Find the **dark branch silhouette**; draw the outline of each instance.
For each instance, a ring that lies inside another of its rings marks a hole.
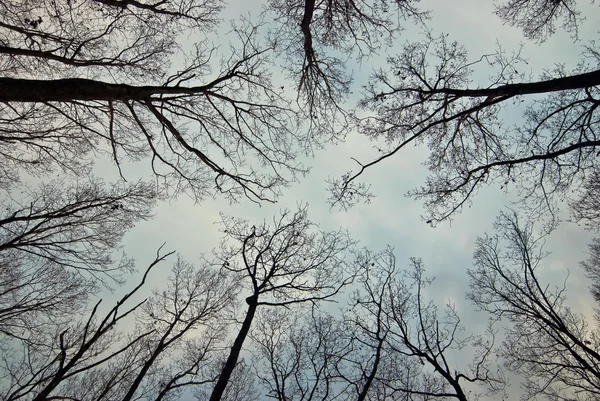
[[[505,339],[497,354],[504,359],[507,367],[524,379],[525,397],[530,398],[542,396],[551,400],[561,400],[567,396],[577,400],[587,400],[597,397],[600,392],[600,347],[597,327],[590,325],[583,316],[565,305],[566,285],[553,286],[545,283],[539,272],[543,258],[548,254],[542,249],[543,237],[534,236],[532,224],[521,224],[516,214],[503,214],[498,218],[496,235],[479,238],[474,255],[474,268],[469,271],[471,282],[471,292],[467,295],[477,306],[491,315],[491,319],[506,322]]]
[[[148,160],[160,192],[172,195],[186,193],[196,200],[219,193],[232,202],[245,196],[256,202],[276,200],[280,190],[306,171],[295,159],[309,138],[299,128],[299,111],[273,86],[267,68],[274,47],[261,44],[257,26],[246,23],[235,26],[231,35],[234,42],[228,52],[208,46],[206,34],[216,27],[220,2],[211,0],[145,2],[129,0],[96,0],[88,2],[59,3],[45,0],[30,8],[14,3],[2,8],[0,30],[3,36],[0,51],[6,58],[0,83],[0,157],[3,162],[0,171],[0,186],[9,187],[21,170],[37,174],[60,168],[72,175],[85,175],[96,154],[110,154],[122,178],[128,178],[123,168],[127,161]],[[184,30],[201,37],[188,54],[184,54],[175,39]],[[172,72],[171,60],[178,58],[184,63]],[[328,136],[312,136],[309,141],[317,145]]]
[[[555,214],[555,199],[562,197],[572,198],[571,191],[580,188],[584,176],[596,171],[596,154],[600,141],[596,134],[598,119],[600,73],[595,66],[582,66],[572,73],[559,69],[546,74],[540,81],[526,82],[516,69],[523,62],[518,54],[508,55],[501,51],[469,63],[465,49],[443,37],[436,39],[430,37],[425,42],[408,44],[401,55],[389,58],[389,69],[377,72],[366,88],[361,106],[376,113],[373,117],[364,118],[360,123],[362,133],[374,139],[385,139],[387,146],[379,150],[382,155],[369,162],[359,163],[359,169],[331,182],[331,202],[345,208],[370,196],[369,187],[357,180],[371,167],[405,150],[409,145],[426,144],[431,152],[426,164],[430,173],[424,184],[408,194],[424,200],[429,222],[434,223],[447,219],[471,201],[482,185],[497,183],[504,189],[515,186],[524,202],[536,218]],[[500,69],[488,87],[468,88],[470,68],[484,62]],[[538,99],[525,104],[524,123],[513,128],[502,124],[502,109],[509,110],[534,96]]]
[[[353,281],[354,274],[351,268],[344,265],[344,254],[352,243],[345,233],[339,232],[326,233],[317,231],[313,223],[307,220],[306,210],[302,208],[295,212],[283,212],[279,218],[274,218],[272,226],[265,224],[248,229],[249,224],[242,220],[224,219],[225,233],[238,244],[224,247],[220,255],[224,268],[239,276],[250,295],[246,298],[247,309],[219,378],[210,397],[211,401],[221,400],[232,373],[239,360],[243,345],[249,334],[259,308],[272,307],[290,307],[306,304],[314,305],[332,298]]]

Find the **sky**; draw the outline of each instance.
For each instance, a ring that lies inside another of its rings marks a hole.
[[[429,294],[441,307],[448,301],[455,303],[466,328],[482,329],[485,323],[465,298],[468,285],[466,271],[470,266],[476,238],[492,231],[496,216],[510,204],[511,196],[494,187],[482,189],[475,199],[472,208],[467,208],[451,221],[432,228],[422,220],[423,210],[420,201],[405,197],[405,193],[424,181],[426,170],[421,164],[427,155],[426,149],[409,148],[369,170],[362,178],[371,185],[376,197],[368,204],[360,204],[347,211],[332,210],[327,202],[328,195],[325,182],[328,177],[338,177],[357,166],[350,157],[367,160],[376,154],[374,144],[352,132],[343,142],[316,152],[313,158],[306,161],[313,169],[306,178],[287,189],[277,203],[258,206],[246,200],[232,206],[218,197],[196,204],[184,196],[159,205],[154,220],[139,223],[125,238],[124,247],[128,254],[136,258],[141,268],[153,259],[157,248],[165,241],[167,250],[175,250],[185,259],[194,262],[203,254],[208,256],[220,237],[216,223],[220,212],[260,222],[286,208],[294,209],[299,201],[308,203],[309,218],[324,230],[344,228],[362,245],[377,252],[389,245],[394,247],[398,267],[408,267],[409,257],[422,257],[428,276],[436,278]],[[523,54],[534,77],[558,63],[574,66],[580,59],[581,46],[587,41],[598,37],[596,22],[600,20],[600,7],[581,4],[587,19],[581,27],[579,43],[575,44],[569,34],[559,31],[543,44],[526,42],[519,29],[504,25],[493,13],[493,2],[477,0],[424,0],[421,7],[432,10],[432,19],[429,24],[434,34],[449,32],[451,37],[467,47],[472,60],[493,51],[498,40],[506,50],[516,49],[523,43]],[[568,305],[588,316],[593,315],[593,304],[587,288],[587,281],[577,263],[586,258],[587,244],[593,235],[572,223],[565,222],[547,238],[546,249],[551,252],[539,274],[549,284],[561,283],[568,271]],[[372,67],[382,62],[385,57],[379,56],[354,67],[354,92],[359,93],[360,86],[366,82]],[[231,0],[223,15],[229,19],[256,9],[251,1]],[[419,37],[419,31],[408,26],[395,46],[386,53],[393,54],[405,42]],[[150,286],[160,283],[165,271],[152,274]],[[514,118],[517,122],[518,116],[506,116],[506,122]],[[123,293],[118,289],[113,296]]]

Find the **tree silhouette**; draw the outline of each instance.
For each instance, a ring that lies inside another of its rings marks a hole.
[[[242,347],[249,333],[259,308],[292,307],[306,303],[314,305],[332,298],[353,281],[354,273],[351,266],[345,266],[345,253],[352,243],[344,232],[321,232],[307,219],[305,207],[295,212],[284,211],[279,218],[274,218],[272,226],[265,224],[250,227],[247,221],[235,219],[224,219],[223,224],[228,237],[234,241],[233,245],[224,244],[219,255],[224,269],[230,271],[240,278],[249,295],[246,299],[247,309],[219,378],[210,397],[210,401],[216,401],[221,399],[239,359]]]
[[[295,314],[288,311],[270,310],[253,330],[251,337],[256,348],[255,368],[259,379],[266,388],[265,393],[276,400],[332,400],[339,399],[358,400],[444,399],[475,400],[504,391],[505,379],[502,375],[490,372],[493,341],[493,332],[486,338],[461,334],[460,320],[455,310],[450,306],[441,314],[434,304],[425,300],[424,293],[430,281],[423,277],[423,267],[420,261],[413,259],[410,268],[404,271],[397,271],[393,251],[389,248],[379,254],[366,251],[358,253],[356,262],[363,267],[357,280],[359,285],[350,297],[347,310],[343,313],[325,313],[314,308],[309,312]],[[462,366],[452,354],[457,351],[473,356],[470,364]]]
[[[596,231],[600,226],[598,107],[600,103],[600,50],[591,42],[574,70],[559,65],[535,78],[528,77],[521,54],[502,50],[473,58],[446,34],[435,38],[426,27],[428,15],[416,0],[269,0],[251,17],[239,17],[226,33],[220,22],[223,0],[8,0],[0,3],[0,390],[1,400],[69,401],[140,400],[167,401],[182,399],[245,401],[267,398],[282,400],[476,400],[505,395],[506,371],[524,378],[525,398],[593,400],[600,394],[599,341],[596,325],[566,306],[565,288],[545,285],[537,269],[545,255],[530,223],[522,226],[514,213],[500,216],[497,235],[477,240],[469,299],[492,319],[485,333],[471,333],[452,302],[441,308],[429,299],[431,287],[420,258],[411,258],[407,269],[399,269],[392,247],[378,253],[362,249],[342,230],[326,232],[308,219],[306,206],[280,212],[272,221],[258,223],[222,215],[222,241],[212,255],[191,264],[178,256],[167,278],[157,267],[174,253],[158,250],[132,286],[122,287],[137,272],[121,243],[127,231],[150,217],[157,201],[185,194],[195,203],[216,194],[227,201],[276,202],[283,189],[308,171],[300,158],[353,130],[384,144],[379,156],[331,183],[331,202],[345,208],[370,195],[368,185],[359,181],[368,169],[416,144],[429,146],[429,178],[410,194],[425,201],[429,224],[447,220],[469,204],[482,186],[494,184],[517,191],[530,218],[555,223],[559,200],[570,205],[574,220]],[[582,16],[575,0],[508,0],[495,6],[501,21],[519,28],[527,39],[543,42],[561,26],[576,39]],[[364,83],[357,111],[348,107],[354,75],[348,67],[385,51],[389,60]],[[593,297],[600,299],[600,244],[596,239],[583,266],[588,275]],[[426,29],[425,40],[405,45],[397,56],[389,52],[407,22]],[[121,179],[107,183],[93,176],[95,161],[110,162]],[[479,68],[493,73],[487,82],[472,82]],[[523,117],[514,127],[506,123],[515,111]],[[499,323],[504,324],[503,343],[495,343]],[[153,181],[136,181],[139,173]]]
[[[580,189],[587,176],[595,174],[599,141],[597,134],[600,75],[597,50],[591,46],[585,50],[588,61],[582,63],[572,72],[559,65],[536,80],[527,81],[519,70],[524,62],[519,54],[508,54],[500,49],[496,53],[482,56],[479,60],[470,61],[465,48],[443,36],[436,38],[428,34],[425,41],[407,44],[400,55],[389,57],[387,68],[377,71],[365,88],[360,106],[374,114],[359,121],[359,128],[363,135],[386,142],[379,157],[367,163],[361,163],[358,170],[330,182],[332,191],[331,201],[345,208],[370,195],[368,185],[357,180],[365,171],[404,150],[408,145],[425,144],[430,152],[426,164],[430,173],[423,185],[408,193],[424,201],[429,221],[433,223],[447,219],[467,205],[482,186],[496,183],[503,189],[515,187],[525,206],[537,217],[556,212],[557,199],[575,200],[570,192]],[[485,62],[497,71],[490,82],[481,87],[470,87],[472,68]],[[514,109],[523,115],[523,122],[513,128],[503,122],[504,114]]]
[[[347,132],[348,124],[348,113],[343,104],[349,94],[353,77],[348,72],[347,63],[351,56],[355,56],[359,59],[365,59],[389,45],[401,30],[403,22],[414,22],[421,25],[428,18],[428,13],[419,9],[415,0],[396,0],[385,2],[369,0],[347,1],[323,1],[307,0],[299,2],[288,0],[270,0],[267,4],[265,15],[276,23],[272,35],[277,44],[277,50],[283,57],[283,65],[293,80],[295,93],[297,102],[309,112],[309,131],[321,136],[325,131],[337,139]]]
[[[0,51],[6,58],[0,80],[2,117],[0,121],[0,155],[4,161],[0,173],[0,185],[8,187],[18,179],[17,171],[44,172],[58,168],[81,176],[89,169],[91,154],[102,153],[109,154],[123,176],[122,165],[129,160],[147,159],[161,189],[174,195],[184,191],[197,200],[221,192],[231,201],[245,196],[255,201],[274,200],[280,189],[306,170],[294,160],[304,136],[298,129],[298,113],[272,85],[267,67],[273,45],[259,43],[257,26],[245,22],[235,28],[229,54],[210,47],[207,39],[200,39],[191,50],[182,51],[177,40],[181,33],[194,32],[203,37],[215,30],[221,3],[215,0],[148,2],[118,0],[78,1],[59,3],[52,1],[8,2],[2,9],[0,31],[4,39]],[[185,64],[172,73],[172,54],[179,54]]]
[[[561,400],[567,398],[581,400],[595,399],[599,393],[600,385],[598,328],[589,323],[583,315],[566,306],[566,285],[555,287],[545,284],[538,272],[547,253],[542,250],[543,238],[535,237],[531,224],[520,224],[516,214],[502,214],[498,219],[496,235],[479,238],[474,255],[474,268],[469,271],[472,291],[467,295],[478,307],[490,314],[492,319],[506,322],[505,340],[497,352],[504,360],[507,368],[524,379],[523,388],[527,399],[542,396],[550,400]]]

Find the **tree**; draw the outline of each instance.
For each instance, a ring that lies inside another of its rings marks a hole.
[[[338,372],[338,365],[343,362],[343,356],[352,351],[350,342],[346,341],[348,327],[339,319],[313,308],[309,311],[290,311],[273,308],[264,311],[251,333],[252,347],[256,349],[253,364],[257,377],[265,395],[276,400],[313,400],[336,399],[349,396],[347,389]]]
[[[533,399],[540,396],[550,400],[562,400],[566,399],[585,400],[596,399],[600,393],[600,345],[598,328],[587,321],[585,317],[568,307],[566,303],[565,284],[554,287],[542,281],[539,272],[542,260],[546,253],[542,250],[543,238],[534,236],[532,224],[521,225],[516,214],[502,214],[498,219],[496,235],[479,238],[474,255],[474,268],[468,271],[471,282],[471,290],[468,296],[478,307],[490,314],[490,319],[506,322],[505,340],[497,352],[504,359],[506,367],[523,378],[524,399]]]
[[[485,341],[482,337],[461,335],[460,319],[451,304],[440,316],[433,302],[425,301],[423,293],[430,282],[423,275],[423,268],[420,260],[412,259],[410,268],[402,272],[396,271],[393,250],[389,248],[378,254],[365,251],[358,256],[357,263],[364,267],[359,279],[359,287],[350,297],[347,310],[339,317],[315,310],[297,316],[284,312],[272,311],[255,329],[252,336],[257,349],[255,364],[261,382],[265,385],[269,395],[278,400],[332,400],[336,399],[361,400],[423,400],[433,398],[467,400],[474,400],[486,395],[502,393],[506,379],[502,375],[490,372],[493,335]],[[457,351],[465,355],[473,353],[471,364],[462,368],[453,360]]]
[[[349,93],[352,77],[347,73],[346,62],[350,55],[356,55],[358,59],[363,59],[391,43],[395,36],[401,30],[400,21],[412,20],[422,24],[427,17],[427,13],[420,10],[416,5],[417,1],[409,0],[394,0],[390,2],[381,2],[369,0],[349,1],[332,1],[318,2],[314,0],[307,0],[300,2],[285,0],[270,0],[266,8],[267,14],[276,24],[276,39],[281,52],[287,61],[285,65],[296,85],[297,100],[309,110],[312,124],[327,124],[334,132],[342,128],[329,123],[337,113],[346,114],[341,103]],[[334,120],[338,124],[344,125],[344,121]]]
[[[181,395],[183,390],[212,382],[215,378],[206,375],[206,368],[213,354],[218,354],[218,346],[225,334],[227,323],[222,317],[234,303],[237,287],[221,270],[209,264],[194,266],[179,259],[174,265],[167,287],[136,303],[130,300],[143,286],[152,268],[171,254],[163,255],[158,253],[135,288],[126,294],[102,317],[99,311],[100,302],[95,304],[88,318],[80,323],[57,327],[48,343],[32,346],[10,348],[4,359],[4,377],[9,379],[2,399],[12,400],[24,397],[35,400],[57,399],[88,400],[123,399],[130,400],[143,395],[146,399],[161,400]],[[121,328],[131,317],[135,318],[134,331],[128,331]]]
[[[85,294],[64,291],[55,299],[40,299],[49,313],[16,305],[12,316],[4,317],[10,311],[0,310],[0,323],[10,328],[12,322],[25,322],[30,333],[41,321],[44,325],[44,334],[35,338],[13,335],[7,330],[1,330],[3,355],[1,374],[6,379],[0,388],[3,399],[12,400],[22,399],[43,400],[55,399],[88,400],[176,399],[185,394],[195,393],[200,397],[208,395],[217,399],[245,400],[252,394],[239,386],[241,382],[251,385],[254,380],[249,369],[243,362],[242,347],[259,308],[293,308],[308,303],[314,305],[330,300],[353,281],[353,266],[345,266],[345,254],[352,244],[344,232],[319,232],[307,218],[305,208],[294,213],[284,212],[269,225],[253,226],[242,220],[223,216],[224,240],[212,261],[205,260],[195,266],[178,258],[165,287],[154,290],[150,296],[140,301],[139,297],[153,268],[173,253],[162,254],[160,249],[137,286],[120,298],[113,307],[102,313],[100,301],[86,309]],[[39,293],[49,297],[59,283],[51,281]],[[245,290],[247,309],[241,323],[237,317]],[[227,339],[234,329],[238,331],[230,348]],[[18,282],[13,292],[25,291]],[[59,314],[62,320],[53,320],[51,313]],[[233,380],[240,380],[238,384],[228,385]],[[10,291],[0,296],[12,297]]]
[[[576,35],[582,18],[575,0],[510,0],[496,7],[496,13],[502,20],[510,24],[521,28],[525,37],[531,39],[542,41],[546,39],[556,31],[556,23],[558,19],[562,18],[562,27],[566,30]]]
[[[210,401],[217,401],[221,399],[240,357],[243,345],[249,333],[257,312],[259,308],[292,307],[306,303],[314,305],[332,298],[353,281],[354,274],[350,266],[345,266],[345,253],[352,243],[345,232],[320,232],[307,218],[305,207],[293,213],[285,210],[278,219],[274,217],[272,227],[265,223],[259,226],[251,226],[247,221],[229,218],[223,219],[224,231],[234,244],[223,244],[219,257],[224,269],[234,273],[242,282],[249,295],[245,299],[248,306],[222,371],[210,397]]]
[[[255,373],[250,365],[242,358],[234,369],[231,375],[230,380],[222,396],[222,400],[233,401],[255,401],[260,400],[260,392],[256,385],[256,380]],[[193,391],[194,396],[198,401],[209,399],[212,389],[211,387],[204,387]],[[218,377],[225,361],[222,360],[217,363],[213,363],[214,370],[214,377]]]
[[[120,249],[119,244],[125,233],[139,221],[148,219],[152,216],[151,211],[158,197],[151,184],[140,182],[131,184],[119,183],[111,185],[108,189],[101,180],[92,178],[71,183],[58,180],[40,184],[37,188],[20,187],[19,194],[8,192],[5,199],[0,200],[1,213],[0,218],[0,257],[8,259],[18,259],[20,264],[30,258],[34,264],[39,262],[50,263],[68,269],[74,269],[81,274],[101,279],[105,276],[118,280],[118,273],[131,261],[123,260],[124,265],[115,266],[112,254]]]
[[[432,280],[424,277],[424,268],[421,260],[412,257],[408,270],[397,271],[393,250],[389,248],[377,255],[366,251],[361,258],[361,265],[366,265],[366,274],[361,281],[361,287],[351,299],[352,304],[349,316],[354,337],[352,341],[356,344],[357,354],[353,359],[344,358],[349,364],[350,372],[344,375],[350,385],[362,384],[356,391],[356,400],[376,399],[420,399],[441,398],[464,400],[474,400],[490,395],[502,393],[505,383],[504,377],[491,371],[491,355],[494,344],[493,332],[489,332],[487,338],[476,335],[464,335],[460,319],[453,304],[448,303],[442,313],[432,301],[426,301],[425,293]],[[456,352],[471,356],[464,365],[452,361]]]
[[[113,330],[116,325],[141,306],[143,302],[123,311],[120,307],[142,287],[150,270],[167,256],[157,253],[157,257],[146,270],[140,283],[132,290],[125,295],[98,321],[97,315],[99,302],[92,309],[88,319],[79,324],[74,324],[67,328],[57,326],[40,345],[24,342],[22,348],[18,344],[11,344],[3,341],[4,350],[3,357],[3,375],[5,379],[2,390],[2,398],[9,400],[25,397],[29,399],[44,400],[59,388],[61,384],[72,376],[86,371],[121,354],[151,333],[145,333],[134,339],[121,349],[112,348],[119,338]],[[104,352],[108,353],[108,358],[103,357]],[[69,398],[58,396],[58,399]]]
[[[87,303],[89,295],[95,292],[94,284],[75,272],[66,270],[50,263],[39,262],[35,264],[22,265],[16,260],[7,260],[3,258],[0,263],[0,335],[16,338],[26,342],[35,342],[47,331],[49,327],[69,321],[72,315],[80,310],[81,306]]]
[[[598,51],[593,43],[585,48],[584,59],[574,71],[568,71],[563,65],[546,72],[537,80],[526,81],[522,65],[524,61],[519,53],[509,54],[501,49],[473,61],[469,59],[466,49],[443,35],[437,38],[428,33],[424,41],[405,45],[402,53],[388,58],[388,66],[375,72],[364,90],[360,107],[372,114],[358,120],[359,131],[370,138],[385,140],[380,156],[367,163],[361,163],[357,171],[348,173],[339,180],[331,180],[332,202],[345,207],[370,196],[368,185],[358,182],[359,177],[368,169],[402,151],[410,144],[425,144],[431,152],[426,163],[430,173],[425,183],[408,194],[424,200],[428,221],[433,224],[449,218],[471,200],[482,186],[497,183],[503,188],[514,187],[525,205],[537,217],[556,212],[557,199],[575,201],[571,191],[578,191],[589,176],[596,174],[599,141],[597,135],[600,75]],[[552,31],[552,25],[559,14],[566,14],[569,26],[576,27],[576,16],[569,6],[574,2],[512,1],[508,5],[500,7],[498,13],[507,21],[523,27],[532,36],[542,38]],[[491,80],[471,88],[472,70],[486,64],[495,70]],[[503,122],[503,112],[522,112],[523,122],[512,128]]]
[[[6,198],[0,200],[0,330],[4,335],[35,343],[51,328],[69,321],[101,286],[109,288],[122,283],[133,268],[133,260],[123,255],[119,260],[115,260],[115,253],[122,251],[121,241],[125,233],[138,222],[149,218],[157,197],[152,185],[141,182],[130,184],[116,183],[108,188],[100,179],[92,178],[71,183],[56,180],[31,188],[21,186],[21,191],[6,192]]]
[[[600,230],[600,173],[594,170],[586,179],[581,189],[579,198],[574,201],[570,204],[574,219],[578,222],[584,222],[588,229],[596,231]]]
[[[158,251],[138,283],[128,290],[116,289],[134,269],[133,261],[120,253],[122,236],[140,220],[149,219],[156,200],[187,193],[195,202],[218,193],[228,200],[275,201],[283,188],[308,170],[297,157],[346,132],[351,115],[344,105],[353,76],[347,70],[348,56],[363,60],[393,44],[406,20],[424,24],[428,15],[413,0],[267,1],[259,23],[241,18],[226,35],[219,30],[220,0],[7,0],[0,5],[0,203],[0,398],[8,400],[155,400],[197,399],[248,401],[264,396],[282,400],[401,400],[454,399],[469,401],[504,392],[505,377],[491,369],[495,351],[506,361],[504,368],[524,376],[528,397],[591,399],[598,396],[598,334],[585,319],[564,306],[564,289],[543,286],[534,273],[542,255],[529,226],[522,230],[514,217],[503,215],[500,236],[478,240],[470,298],[494,319],[507,318],[506,341],[496,348],[493,325],[484,336],[465,334],[454,304],[442,311],[426,298],[429,284],[420,259],[413,258],[407,271],[398,271],[391,248],[379,253],[352,251],[355,244],[344,231],[323,232],[307,218],[305,206],[258,225],[241,219],[222,216],[223,241],[212,257],[191,265],[178,257],[166,282],[144,295],[149,276],[171,254]],[[600,54],[593,44],[587,47],[587,59],[571,72],[560,66],[534,81],[519,72],[522,56],[500,50],[472,62],[459,44],[429,34],[423,43],[410,43],[366,84],[360,107],[368,116],[354,120],[362,134],[388,142],[381,156],[333,185],[333,201],[345,208],[369,192],[357,179],[364,171],[413,143],[428,143],[430,178],[412,194],[425,199],[433,223],[449,218],[471,200],[482,185],[494,183],[517,188],[534,217],[556,209],[557,199],[569,201],[577,221],[598,228],[597,116]],[[561,23],[576,36],[580,15],[573,0],[510,0],[495,9],[500,18],[523,29],[525,37],[543,42]],[[121,178],[117,184],[87,178],[97,157],[110,158]],[[590,277],[593,293],[598,299],[598,242],[583,265]],[[472,88],[470,70],[486,64],[497,71],[490,82]],[[507,130],[501,113],[525,102],[523,124]],[[155,183],[129,182],[138,161],[148,161]],[[101,287],[126,293],[108,307],[93,297]],[[271,79],[281,65],[292,82],[292,91]],[[457,353],[470,354],[471,360],[458,364]],[[48,180],[55,173],[68,175],[63,181]],[[500,249],[501,238],[509,244],[506,253]],[[347,305],[332,313],[336,301]],[[210,42],[216,34],[223,45]]]
[[[186,192],[197,200],[219,191],[232,201],[244,195],[253,200],[274,200],[280,188],[305,171],[294,159],[304,138],[298,128],[298,114],[272,85],[267,68],[272,45],[258,43],[258,27],[243,23],[235,29],[231,53],[216,55],[216,48],[209,47],[206,35],[215,29],[221,2],[213,0],[175,1],[153,3],[119,0],[75,1],[59,4],[53,1],[8,2],[2,7],[1,52],[5,57],[0,80],[2,116],[0,123],[0,155],[4,161],[0,170],[0,183],[5,189],[17,180],[19,170],[40,174],[58,168],[76,174],[86,173],[92,153],[110,154],[119,171],[126,160],[148,159],[161,189],[174,194]],[[184,32],[196,32],[201,38],[190,51],[181,49],[176,39]],[[185,57],[185,64],[171,75],[173,53]],[[223,57],[220,63],[213,62],[216,57]]]

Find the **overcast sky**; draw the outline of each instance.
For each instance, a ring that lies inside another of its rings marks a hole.
[[[352,156],[365,161],[377,153],[372,144],[352,133],[344,143],[319,151],[309,162],[313,170],[306,179],[288,189],[276,205],[264,204],[260,207],[245,200],[231,206],[220,199],[208,200],[196,205],[185,197],[160,205],[155,220],[141,223],[127,235],[124,248],[144,266],[153,258],[156,248],[166,241],[168,249],[175,249],[188,261],[197,261],[200,254],[208,254],[217,243],[219,234],[213,223],[219,219],[219,212],[250,219],[260,222],[285,208],[293,209],[300,200],[309,204],[309,217],[324,229],[346,228],[363,245],[373,250],[381,250],[387,245],[394,246],[398,265],[408,267],[408,259],[415,255],[423,259],[429,276],[436,276],[432,292],[440,306],[449,299],[456,303],[465,326],[482,327],[481,315],[473,315],[471,305],[463,298],[467,288],[466,269],[470,267],[474,242],[477,237],[492,231],[492,225],[499,211],[508,205],[510,199],[502,194],[499,188],[486,188],[476,197],[472,208],[466,209],[451,222],[432,228],[423,221],[421,202],[405,197],[406,192],[423,182],[426,171],[421,165],[427,153],[424,149],[409,148],[368,171],[364,177],[377,196],[370,204],[357,206],[346,212],[329,209],[325,180],[329,176],[337,177],[355,167]],[[492,1],[470,0],[426,0],[420,4],[433,12],[429,25],[435,34],[445,32],[465,46],[473,60],[493,51],[498,40],[506,50],[516,49],[523,42],[523,56],[528,59],[532,74],[538,76],[557,62],[573,67],[579,60],[582,45],[598,36],[597,23],[600,19],[599,6],[582,5],[588,20],[581,26],[579,43],[575,44],[568,34],[560,31],[542,45],[526,42],[517,28],[506,26],[494,15]],[[560,283],[569,269],[569,305],[591,316],[593,306],[587,290],[587,284],[577,263],[584,258],[591,235],[572,223],[565,222],[548,239],[546,248],[553,253],[546,261],[541,276],[546,281]],[[355,94],[368,77],[372,66],[382,61],[380,57],[355,68]],[[251,1],[231,0],[226,11],[227,17],[235,18],[237,12],[248,13]],[[420,33],[408,26],[398,43],[398,52],[403,42],[417,38]],[[160,283],[159,273],[155,273],[151,282]]]

